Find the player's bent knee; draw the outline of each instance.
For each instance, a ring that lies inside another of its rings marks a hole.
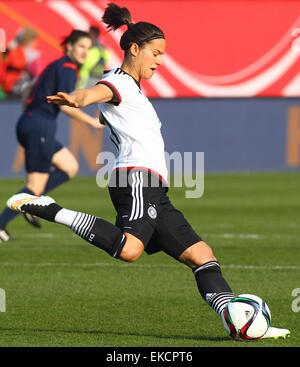
[[[124,261],[129,263],[137,261],[141,255],[141,252],[140,252],[136,250],[130,250],[124,251],[124,249],[121,253],[119,258]]]
[[[183,262],[187,265],[191,267],[198,266],[200,266],[207,262],[212,261],[216,261],[216,257],[215,257],[211,248],[203,241],[201,241],[189,247],[180,255],[179,260]]]
[[[127,240],[120,254],[119,259],[120,259],[127,262],[133,262],[139,259],[142,254],[144,250],[144,246],[142,242],[140,240],[133,236],[129,234],[125,234],[127,238]]]

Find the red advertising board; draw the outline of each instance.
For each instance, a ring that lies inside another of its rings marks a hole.
[[[164,57],[164,62],[154,77],[149,81],[143,83],[146,93],[152,97],[211,97],[300,96],[300,1],[283,1],[264,0],[240,1],[160,0],[115,0],[119,5],[128,7],[132,14],[134,22],[147,21],[154,23],[164,30],[167,40],[167,52]],[[107,1],[67,0],[7,0],[0,2],[0,28],[5,31],[8,43],[22,26],[28,25],[39,31],[39,43],[44,65],[60,55],[60,41],[74,28],[87,30],[90,24],[99,24],[102,30],[101,39],[111,53],[110,66],[119,65],[123,56],[118,44],[123,30],[107,33],[100,20]]]

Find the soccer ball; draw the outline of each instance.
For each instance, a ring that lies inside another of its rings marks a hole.
[[[271,323],[271,313],[266,303],[258,296],[250,294],[241,294],[229,301],[222,313],[222,321],[227,332],[233,339],[242,340],[253,340],[260,339],[267,331]]]

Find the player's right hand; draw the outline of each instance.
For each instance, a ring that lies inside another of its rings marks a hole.
[[[56,95],[48,96],[46,98],[49,104],[50,103],[54,103],[58,105],[66,105],[72,107],[78,108],[79,106],[77,102],[75,101],[75,97],[69,94],[62,92],[58,92]]]

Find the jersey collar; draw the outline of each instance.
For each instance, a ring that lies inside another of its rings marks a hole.
[[[132,78],[139,88],[140,89],[141,89],[140,82],[136,80],[133,76],[128,73],[121,68],[118,68],[121,70],[126,74]]]

